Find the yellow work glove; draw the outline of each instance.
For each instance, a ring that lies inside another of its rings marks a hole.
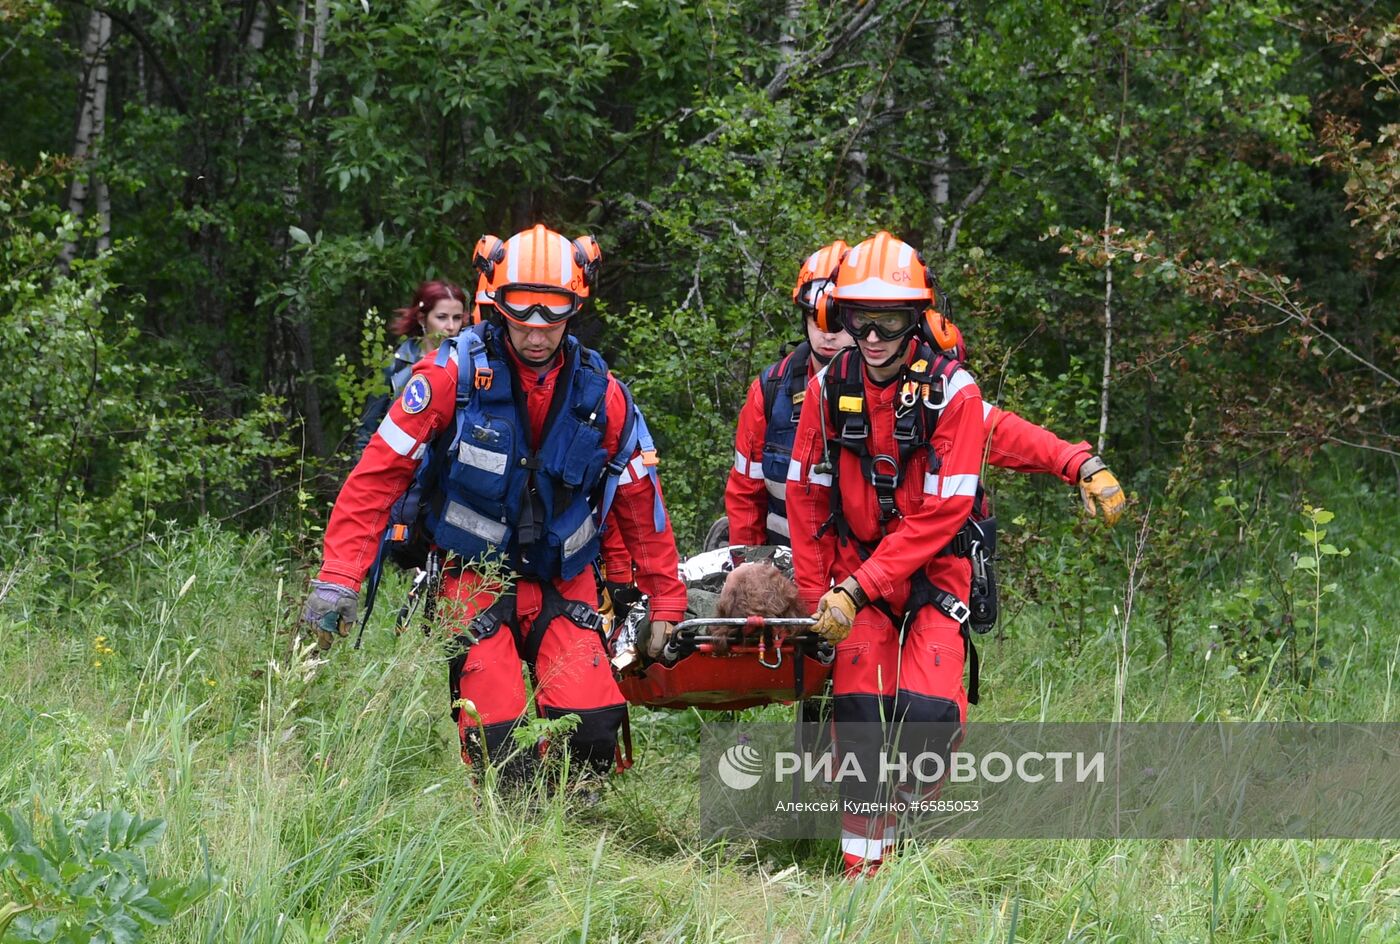
[[[1080,491],[1087,513],[1091,517],[1096,517],[1096,505],[1102,509],[1105,523],[1110,526],[1115,525],[1120,518],[1125,505],[1125,497],[1117,479],[1100,457],[1091,457],[1082,464],[1078,473]]]
[[[853,577],[846,579],[826,593],[819,601],[817,609],[813,616],[815,620],[812,631],[834,644],[844,640],[850,633],[858,610],[867,600]]]

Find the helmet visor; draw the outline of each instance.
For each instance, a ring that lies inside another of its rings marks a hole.
[[[909,334],[917,324],[921,312],[913,306],[887,306],[879,307],[847,303],[839,305],[840,322],[856,341],[866,338],[873,328],[879,340],[886,341],[896,340]]]
[[[576,313],[581,305],[581,299],[574,293],[554,287],[523,284],[509,284],[500,288],[495,295],[494,302],[504,315],[517,323],[532,325],[552,325],[564,321]]]

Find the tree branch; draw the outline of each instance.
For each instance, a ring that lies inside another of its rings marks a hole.
[[[945,248],[945,253],[951,253],[955,250],[961,226],[965,217],[969,211],[985,194],[990,185],[993,174],[989,168],[979,182],[962,200],[954,217]]]
[[[109,6],[86,3],[81,0],[64,0],[77,6],[103,13],[130,35],[139,45],[153,64],[163,83],[173,98],[176,110],[185,115],[189,110],[188,100],[165,66],[153,43],[140,26],[122,12],[113,9]]]

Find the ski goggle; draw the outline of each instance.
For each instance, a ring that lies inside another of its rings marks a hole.
[[[503,286],[495,293],[493,302],[507,318],[524,325],[547,326],[560,323],[578,312],[582,301],[575,293],[555,287],[515,283]]]
[[[823,278],[809,280],[801,286],[798,293],[797,304],[809,313],[813,313],[820,298],[832,289],[832,280]]]
[[[865,339],[873,328],[879,340],[887,341],[897,340],[909,334],[916,325],[921,313],[918,309],[909,306],[893,307],[867,307],[842,303],[838,308],[841,324],[855,340]]]

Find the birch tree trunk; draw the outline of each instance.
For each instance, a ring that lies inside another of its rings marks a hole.
[[[314,375],[314,349],[308,312],[285,310],[279,316],[276,330],[272,332],[270,353],[274,377],[279,378],[282,390],[299,392],[306,431],[306,448],[314,455],[325,455],[325,440],[317,387],[307,379]],[[306,75],[306,97],[295,88],[287,94],[293,120],[283,148],[288,173],[281,196],[288,218],[305,224],[299,209],[302,199],[302,146],[298,133],[314,109],[328,17],[328,0],[315,0],[310,31],[310,52]],[[308,47],[307,0],[300,0],[297,6],[297,17],[293,48],[296,62],[302,62]],[[289,237],[284,234],[283,269],[288,272],[296,270],[291,257]]]
[[[107,52],[110,43],[112,23],[109,14],[94,9],[90,14],[83,45],[81,87],[79,110],[72,151],[78,169],[69,191],[69,212],[80,219],[88,208],[89,197],[93,198],[100,225],[99,250],[110,245],[110,201],[106,186],[91,169],[99,154],[101,139],[104,131],[108,84]],[[66,269],[78,253],[76,243],[66,244],[60,258]]]
[[[801,0],[787,0],[784,13],[778,44],[779,53],[783,63],[790,68],[796,59],[797,31],[797,25],[803,5]]]

